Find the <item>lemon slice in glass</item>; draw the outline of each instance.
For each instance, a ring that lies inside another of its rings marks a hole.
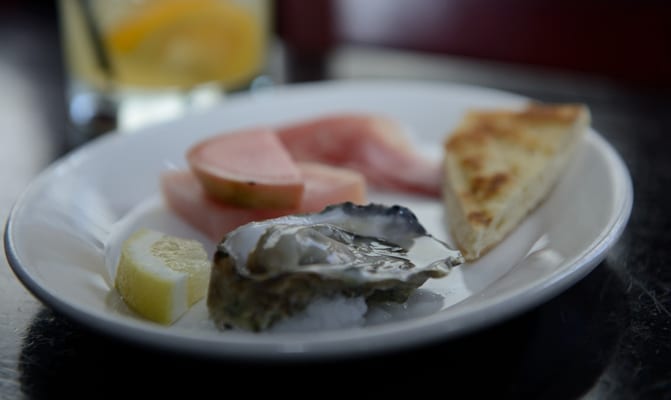
[[[263,50],[265,46],[264,16],[233,1],[209,0],[155,0],[145,2],[135,11],[124,17],[106,31],[104,39],[110,52],[116,79],[123,84],[136,87],[176,86],[184,88],[207,82],[220,82],[227,88],[238,86],[245,83],[258,73],[263,61]]]
[[[125,303],[140,315],[152,321],[167,325],[171,324],[184,314],[191,306],[205,296],[209,279],[210,263],[206,251],[199,241],[174,237],[149,229],[140,229],[134,233],[123,243],[115,279],[115,286]]]

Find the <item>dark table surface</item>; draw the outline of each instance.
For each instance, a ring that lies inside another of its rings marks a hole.
[[[671,143],[671,92],[657,88],[637,88],[599,78],[531,68],[388,50],[349,46],[336,50],[327,60],[326,69],[304,76],[333,78],[398,77],[465,83],[504,89],[546,101],[581,101],[591,106],[594,127],[618,150],[630,171],[634,185],[634,205],[629,224],[604,261],[580,282],[534,309],[472,334],[402,351],[368,357],[304,363],[256,363],[228,360],[208,360],[146,349],[91,330],[41,304],[20,283],[3,257],[0,263],[0,398],[115,397],[151,390],[166,394],[187,390],[233,396],[232,387],[249,388],[253,394],[307,393],[303,381],[313,382],[326,393],[358,393],[360,384],[373,381],[380,394],[405,389],[428,388],[427,394],[453,396],[458,393],[517,398],[568,399],[671,399],[671,222],[670,213],[671,159],[668,154]],[[36,9],[11,8],[2,12],[0,27],[0,217],[4,222],[17,196],[37,173],[68,151],[63,72],[57,27],[52,13]],[[301,78],[280,64],[275,73],[280,84]],[[247,386],[250,379],[260,383]]]

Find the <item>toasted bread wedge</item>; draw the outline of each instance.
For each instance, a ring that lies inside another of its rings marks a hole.
[[[473,110],[466,113],[461,122],[444,143],[444,162],[443,195],[451,232],[466,260],[475,260],[484,254],[520,224],[522,220],[546,198],[562,174],[586,132],[591,120],[589,109],[582,104],[538,104],[534,103],[521,110]]]

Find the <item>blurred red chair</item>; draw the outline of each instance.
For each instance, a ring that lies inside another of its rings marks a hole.
[[[319,67],[319,58],[340,43],[364,44],[558,68],[609,77],[627,83],[664,86],[671,86],[671,2],[659,0],[573,0],[551,1],[516,0],[277,0],[277,29],[297,65],[307,69]]]

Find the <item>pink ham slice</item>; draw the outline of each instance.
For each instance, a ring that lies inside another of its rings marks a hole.
[[[273,209],[250,209],[227,204],[217,200],[208,195],[195,175],[187,170],[166,172],[161,177],[161,190],[168,207],[186,222],[216,242],[220,241],[224,235],[239,226],[247,223],[291,214],[320,211],[328,205],[347,201],[362,204],[366,201],[365,177],[354,171],[309,163],[298,163],[297,166],[302,173],[305,189],[300,205],[296,208],[283,210]]]
[[[383,116],[360,114],[344,114],[318,118],[282,127],[278,131],[279,137],[294,159],[302,161],[314,161],[352,168],[363,173],[370,183],[381,188],[438,197],[441,195],[441,168],[439,162],[431,162],[412,150],[412,146],[401,133],[403,129],[393,120]]]
[[[299,213],[317,212],[322,210],[329,205],[349,201],[358,204],[362,204],[366,203],[366,182],[363,175],[355,171],[316,163],[304,162],[298,162],[297,164],[302,173],[303,178],[305,185],[305,191],[298,210]]]
[[[186,157],[192,171],[202,183],[206,191],[213,197],[228,204],[251,208],[277,209],[298,208],[303,197],[304,186],[300,171],[291,156],[278,139],[276,133],[270,129],[261,127],[218,135],[202,141],[188,150]]]

